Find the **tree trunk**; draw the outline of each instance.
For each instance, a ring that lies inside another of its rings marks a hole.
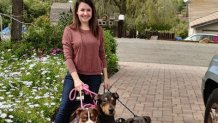
[[[12,19],[11,32],[11,40],[14,41],[18,41],[22,39],[22,22],[21,24],[22,20],[23,6],[23,0],[12,0],[12,15],[13,17],[14,19]],[[15,19],[16,19],[18,19],[16,21]]]

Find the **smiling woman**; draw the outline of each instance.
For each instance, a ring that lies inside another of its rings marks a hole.
[[[78,107],[79,102],[75,100],[72,101],[68,98],[71,90],[75,88],[78,92],[82,89],[82,85],[86,83],[89,87],[89,90],[93,92],[98,93],[100,87],[101,81],[101,76],[103,72],[104,78],[104,87],[107,89],[109,86],[106,58],[104,46],[103,29],[100,27],[98,25],[95,6],[91,0],[77,0],[75,4],[74,11],[74,16],[73,23],[65,28],[62,40],[63,50],[65,59],[65,63],[67,67],[67,74],[64,81],[63,88],[62,98],[60,106],[57,114],[55,119],[55,123],[68,123],[69,121],[70,114],[75,111]],[[88,104],[93,103],[93,99],[89,96],[85,96],[84,103]]]

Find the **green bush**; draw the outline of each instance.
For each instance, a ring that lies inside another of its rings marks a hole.
[[[35,23],[35,25],[38,27],[33,26],[29,27],[28,30],[27,34],[25,36],[25,40],[28,42],[32,43],[33,47],[37,49],[45,49],[49,50],[53,48],[60,48],[62,47],[61,44],[62,35],[63,31],[63,27],[56,25],[51,25],[49,20],[48,16],[42,16],[36,20]]]
[[[187,21],[182,21],[178,20],[177,19],[178,23],[173,29],[170,29],[175,32],[176,36],[178,36],[184,38],[188,36],[188,25],[187,27],[188,23]]]
[[[9,41],[11,40],[8,40],[0,42],[0,48],[1,50],[6,52],[6,54],[2,57],[11,57],[11,55],[12,55],[19,59],[24,57],[24,55],[26,55],[25,57],[31,56],[33,53],[30,51],[32,47],[31,44],[31,43],[25,41],[13,42]],[[12,52],[8,52],[8,50],[11,50],[11,51]],[[9,59],[9,61],[12,61],[12,59]],[[10,49],[14,49],[12,50]]]
[[[32,23],[34,20],[40,16],[47,14],[48,11],[49,13],[49,2],[45,2],[37,0],[24,0],[24,4],[23,17],[24,22],[28,23]]]
[[[109,30],[105,30],[104,33],[105,47],[107,59],[107,66],[109,67],[107,67],[109,75],[110,76],[116,72],[118,71],[118,57],[116,55],[116,51],[117,45],[116,41],[111,34]]]

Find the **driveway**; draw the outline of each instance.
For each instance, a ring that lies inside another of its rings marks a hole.
[[[112,87],[111,91],[117,91],[120,97],[120,100],[136,114],[142,116],[147,115],[151,117],[153,123],[203,123],[204,107],[201,91],[201,79],[207,69],[207,67],[212,56],[218,52],[218,44],[204,44],[185,42],[145,40],[139,39],[117,39],[118,43],[118,52],[120,71],[111,77],[110,80]],[[127,118],[134,117],[131,113],[118,102],[117,107],[116,118],[120,117]]]
[[[118,43],[118,51],[119,61],[122,62],[136,62],[151,63],[170,64],[185,65],[198,66],[202,66],[207,67],[209,63],[210,60],[214,54],[218,54],[218,44],[207,44],[187,42],[166,41],[160,40],[155,40],[133,39],[124,39],[120,38],[122,39],[117,39]]]

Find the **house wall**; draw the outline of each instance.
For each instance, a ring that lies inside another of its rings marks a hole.
[[[189,23],[201,17],[203,17],[215,12],[218,11],[218,0],[189,0],[188,4],[189,22]],[[198,32],[202,32],[202,30],[200,29],[191,28],[189,25],[189,36],[193,34]],[[204,28],[206,28],[205,26]],[[215,25],[216,27],[216,24]]]
[[[190,22],[196,19],[201,17],[206,16],[214,12],[218,11],[218,0],[189,0],[190,2],[188,3],[189,17],[189,22]]]
[[[218,34],[218,22],[216,22],[216,23],[205,26],[198,28],[196,28],[196,32],[199,33],[205,32],[214,34]]]

